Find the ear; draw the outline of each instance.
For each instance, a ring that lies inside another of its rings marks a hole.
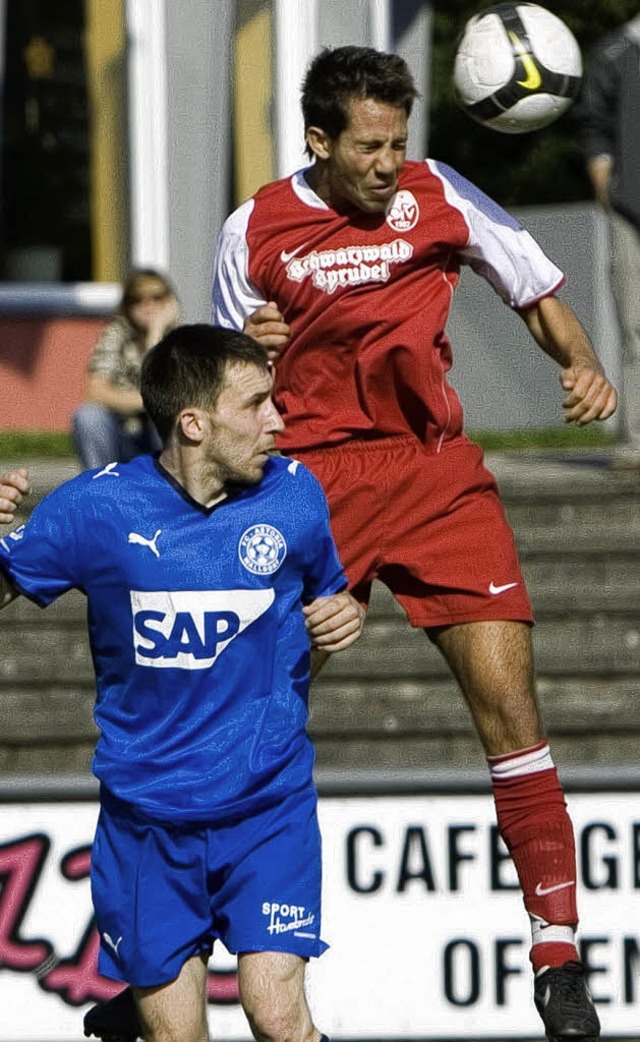
[[[306,132],[306,141],[309,148],[314,155],[318,160],[326,160],[330,157],[332,141],[328,134],[323,130],[317,127],[309,126]]]
[[[205,428],[205,414],[201,409],[194,407],[189,407],[180,412],[177,425],[180,432],[186,440],[196,444],[200,444],[204,438]]]

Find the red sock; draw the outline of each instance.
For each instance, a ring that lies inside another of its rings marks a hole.
[[[562,789],[546,741],[532,748],[489,759],[499,829],[515,865],[527,911],[547,924],[576,927],[578,920],[576,897],[576,864],[574,836]],[[534,945],[531,956],[535,970],[545,965],[555,966],[579,957],[575,945],[556,941]]]
[[[575,946],[569,943],[555,942],[550,943],[539,943],[532,946],[529,957],[532,964],[534,973],[538,973],[543,967],[555,967],[563,965],[569,961],[576,961],[580,959]]]

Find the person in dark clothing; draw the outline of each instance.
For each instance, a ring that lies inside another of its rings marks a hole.
[[[637,291],[640,280],[640,135],[638,123],[640,107],[640,14],[600,40],[589,57],[576,113],[587,172],[595,199],[608,216],[611,236],[611,284],[617,307],[623,346],[621,393],[621,428],[620,443],[614,454],[614,466],[640,468],[640,296]]]

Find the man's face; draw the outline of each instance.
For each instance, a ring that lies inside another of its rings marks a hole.
[[[208,423],[203,447],[205,464],[211,465],[223,483],[255,484],[261,480],[268,455],[275,447],[277,434],[284,430],[284,424],[271,399],[273,381],[272,374],[252,364],[234,363],[227,367],[224,387],[219,396],[215,409],[207,415]]]
[[[335,139],[326,139],[329,204],[336,208],[355,207],[367,213],[380,213],[385,211],[389,201],[396,192],[398,176],[406,157],[407,131],[407,118],[405,110],[370,98],[353,98],[349,105],[349,119],[345,130]]]

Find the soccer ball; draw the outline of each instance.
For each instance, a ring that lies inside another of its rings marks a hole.
[[[468,115],[485,126],[504,133],[518,134],[540,129],[554,121],[570,107],[579,90],[582,74],[581,52],[575,37],[564,22],[545,8],[533,3],[500,3],[482,11],[467,22],[458,41],[454,62],[453,83],[456,100]]]

